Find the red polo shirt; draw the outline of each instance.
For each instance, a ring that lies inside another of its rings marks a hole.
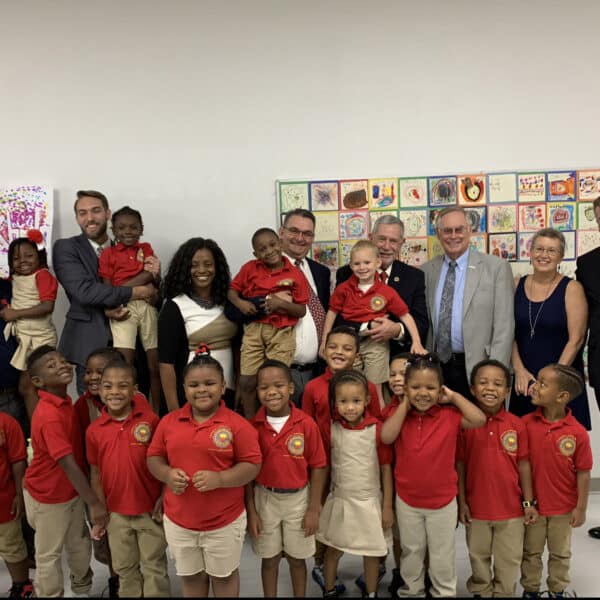
[[[353,274],[350,278],[336,287],[329,302],[329,308],[336,313],[340,313],[345,320],[364,323],[386,314],[390,314],[398,318],[407,314],[409,310],[407,305],[393,288],[383,283],[376,277],[372,286],[365,293],[358,288],[358,278]]]
[[[98,273],[101,278],[109,280],[113,286],[118,286],[122,285],[130,279],[139,274],[143,269],[145,259],[150,256],[154,256],[154,252],[150,244],[143,242],[139,242],[132,246],[126,246],[122,243],[118,243],[113,246],[104,249],[99,258],[99,266]]]
[[[307,305],[309,298],[308,282],[302,272],[293,265],[286,257],[282,256],[283,264],[282,268],[274,270],[269,269],[262,261],[252,260],[244,264],[239,272],[232,281],[230,287],[242,295],[249,298],[257,297],[284,291],[291,292],[293,303]],[[270,324],[277,328],[292,326],[297,323],[298,318],[279,313],[271,313],[256,321]]]
[[[564,515],[576,507],[578,498],[576,477],[578,471],[588,471],[592,469],[592,455],[588,433],[578,421],[572,416],[571,411],[567,409],[567,415],[559,421],[551,422],[545,418],[541,406],[536,411],[523,417],[528,433],[534,492],[538,503],[538,510],[542,516]]]
[[[381,440],[381,431],[382,423],[377,418],[367,414],[361,423],[354,426],[349,425],[345,420],[337,416],[335,420],[341,424],[343,428],[350,430],[362,430],[370,426],[376,425],[376,439],[378,460],[380,465],[391,465],[393,460],[393,450],[391,445],[384,444]]]
[[[257,430],[263,460],[260,472],[256,479],[257,483],[267,487],[286,489],[298,489],[307,485],[310,475],[308,470],[327,466],[327,461],[320,434],[316,423],[302,411],[290,403],[290,416],[279,433],[269,424],[265,410],[262,406],[251,422]]]
[[[408,413],[397,438],[394,444],[396,493],[406,503],[416,508],[437,509],[447,506],[457,494],[457,474],[455,468],[455,460],[458,437],[461,427],[461,414],[455,407],[436,405],[422,415],[411,409]]]
[[[393,414],[400,403],[396,395],[393,395],[390,400],[390,401],[384,408],[381,412],[381,419],[383,423]]]
[[[86,473],[82,444],[82,434],[75,423],[73,405],[70,397],[62,398],[38,389],[39,401],[33,413],[31,424],[31,443],[34,457],[26,471],[24,486],[33,498],[41,503],[54,504],[67,502],[78,495],[65,472],[58,464],[58,460],[71,454],[83,472]]]
[[[14,520],[15,515],[10,512],[16,493],[16,485],[13,476],[12,469],[12,465],[21,461],[26,461],[26,448],[23,434],[19,424],[13,417],[0,411],[0,524]]]
[[[520,418],[501,408],[494,416],[488,416],[486,424],[480,428],[463,430],[460,434],[456,460],[465,463],[466,480],[465,484],[467,501],[473,518],[483,520],[496,521],[517,518],[523,515],[519,470],[519,462],[528,459],[528,441],[526,428]]]
[[[153,434],[159,421],[158,415],[137,404],[134,399],[132,403],[132,411],[124,421],[115,420],[104,408],[101,416],[89,426],[86,436],[87,457],[89,464],[98,467],[108,510],[120,514],[133,516],[151,512],[161,492],[162,484],[151,475],[146,465],[146,455]]]
[[[242,417],[230,410],[221,402],[219,409],[211,418],[202,423],[195,422],[189,403],[165,416],[158,425],[148,451],[147,456],[162,456],[172,468],[180,468],[191,478],[198,470],[221,471],[229,469],[239,462],[260,464],[262,460],[257,432],[251,424]],[[219,488],[206,492],[199,492],[190,482],[183,495],[175,495],[169,488],[165,488],[164,505],[165,515],[179,526],[196,531],[206,531],[221,528],[233,522],[245,509],[243,486],[232,488]]]
[[[49,301],[55,301],[57,296],[58,282],[56,278],[45,268],[40,268],[35,274],[36,286],[38,290],[40,302]]]

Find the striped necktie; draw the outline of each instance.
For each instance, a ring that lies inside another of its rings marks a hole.
[[[318,297],[311,286],[307,281],[309,292],[308,310],[309,310],[316,327],[319,344],[322,337],[325,319],[325,311]],[[303,261],[299,260],[295,260],[294,263],[299,270],[303,272]]]

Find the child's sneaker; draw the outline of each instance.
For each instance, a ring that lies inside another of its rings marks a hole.
[[[361,573],[355,580],[355,584],[361,591],[364,597],[369,597],[364,595],[367,593],[366,584],[364,580],[364,573]],[[380,561],[379,566],[379,570],[377,583],[379,584],[386,573],[386,567],[384,563]]]
[[[392,579],[390,585],[388,586],[388,590],[391,594],[392,597],[396,597],[398,589],[404,585],[405,583],[403,579],[400,574],[399,568],[393,568],[392,573]]]
[[[326,592],[325,587],[325,581],[324,576],[323,569],[322,565],[314,565],[312,572],[312,578],[319,586],[325,595]],[[347,590],[344,584],[336,578],[336,583],[335,590],[336,594],[342,594]]]
[[[26,581],[28,582],[20,583],[16,583],[12,585],[9,591],[8,596],[10,598],[28,598],[33,597],[34,592],[33,587],[31,580]]]

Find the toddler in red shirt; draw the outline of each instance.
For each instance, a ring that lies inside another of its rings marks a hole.
[[[112,214],[111,222],[116,244],[104,249],[99,257],[98,275],[108,285],[133,287],[152,283],[157,284],[159,277],[151,272],[151,265],[158,260],[150,244],[139,241],[144,229],[140,212],[126,206]],[[133,364],[138,333],[146,355],[150,382],[150,399],[154,410],[158,413],[161,391],[158,356],[158,314],[156,308],[144,300],[130,300],[125,307],[120,307],[105,309],[105,313],[109,320],[114,347],[120,350],[129,363]]]
[[[429,554],[429,574],[431,579],[433,596],[456,596],[455,544],[455,531],[457,516],[457,475],[454,467],[459,430],[481,427],[485,422],[485,415],[473,403],[443,385],[441,368],[437,355],[414,356],[406,368],[404,389],[405,397],[383,425],[381,435],[383,442],[394,444],[395,462],[396,508],[402,552],[400,571],[405,584],[398,589],[398,596],[424,596],[424,557]]]
[[[484,427],[461,431],[457,454],[459,519],[465,526],[472,573],[466,584],[469,592],[486,597],[509,597],[514,595],[521,563],[525,525],[532,525],[538,517],[534,502],[529,456],[527,432],[521,419],[505,410],[504,405],[511,389],[511,375],[507,367],[497,360],[490,359],[479,362],[473,369],[470,379],[472,395],[488,420]]]
[[[548,547],[548,573],[547,584],[550,595],[566,595],[566,589],[570,581],[569,574],[571,550],[571,531],[573,527],[579,527],[585,522],[592,462],[592,455],[588,433],[567,408],[568,403],[582,392],[584,384],[580,374],[574,368],[559,364],[551,364],[540,370],[531,395],[532,403],[538,407],[536,411],[523,417],[528,434],[534,493],[539,513],[538,521],[526,528],[521,573],[521,584],[524,590],[524,597],[539,597],[543,566],[542,557],[546,543]]]

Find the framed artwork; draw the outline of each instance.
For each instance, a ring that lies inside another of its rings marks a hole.
[[[575,229],[576,214],[575,209],[577,205],[573,202],[551,202],[547,204],[547,219],[548,227],[563,231]]]
[[[487,253],[487,234],[472,234],[470,238],[470,247],[475,249],[482,253]]]
[[[517,204],[499,204],[497,205],[489,205],[487,213],[487,227],[488,233],[509,233],[517,231]]]
[[[577,231],[576,240],[576,253],[578,257],[594,249],[600,245],[600,231]]]
[[[488,201],[491,203],[513,203],[517,201],[517,180],[516,173],[497,173],[497,174],[488,174]]]
[[[535,233],[518,233],[518,255],[520,261],[529,261],[531,257],[531,244],[534,234]]]
[[[431,177],[429,180],[429,204],[433,207],[456,205],[456,177]]]
[[[598,230],[598,225],[595,218],[595,214],[592,202],[579,202],[577,205],[577,229],[582,230]]]
[[[339,213],[337,212],[320,212],[316,218],[315,235],[314,242],[320,242],[339,239]]]
[[[439,214],[444,208],[430,208],[428,212],[428,219],[427,230],[428,236],[436,236],[436,231],[435,227],[437,218]]]
[[[437,256],[440,256],[444,254],[443,248],[438,238],[434,236],[428,236],[428,250],[429,260]]]
[[[575,260],[576,256],[576,238],[575,231],[562,231],[565,239],[565,252],[563,260]]]
[[[308,209],[310,208],[309,197],[309,187],[308,182],[279,182],[280,213],[284,214],[294,209],[299,208]]]
[[[374,210],[393,209],[398,209],[398,196],[397,192],[398,180],[395,178],[384,178],[380,179],[369,179],[369,208]]]
[[[519,231],[528,232],[534,232],[542,228],[546,227],[546,204],[526,204],[518,206],[518,227]]]
[[[465,207],[465,212],[471,233],[484,233],[487,231],[486,206],[481,206],[479,207]]]
[[[427,209],[416,209],[408,210],[400,210],[398,215],[404,225],[404,233],[406,238],[425,238],[428,234],[428,214]]]
[[[547,201],[552,202],[572,202],[576,200],[576,171],[557,171],[547,173]]]
[[[369,230],[369,216],[367,211],[349,211],[347,212],[339,212],[339,240],[355,239],[353,240],[363,239],[367,237]]]
[[[486,177],[482,174],[476,175],[466,175],[458,176],[458,203],[464,205],[472,206],[473,205],[485,205],[486,201]]]
[[[372,231],[376,220],[382,216],[388,215],[392,215],[398,218],[398,211],[391,210],[393,211],[369,211],[370,224],[369,225],[369,233]]]
[[[340,180],[340,209],[354,210],[368,207],[368,180],[364,179],[360,179],[356,180]]]
[[[320,242],[312,244],[312,258],[317,261],[333,269],[337,269],[339,265],[338,256],[339,250],[338,241],[332,241],[330,242]]]
[[[577,171],[578,185],[578,193],[577,200],[582,201],[593,202],[595,199],[600,197],[600,170],[584,170],[580,171]]]
[[[400,260],[412,266],[419,267],[428,261],[428,250],[427,237],[412,237],[410,238],[406,238],[404,243],[400,251]]]
[[[338,210],[339,206],[339,189],[337,181],[319,181],[310,183],[310,197],[311,209],[313,212],[320,211],[327,211]]]
[[[489,234],[488,239],[488,253],[513,263],[518,259],[517,244],[517,233],[501,233],[499,234]]]
[[[350,255],[351,251],[357,240],[353,240],[349,241],[339,241],[339,265],[342,266],[349,264],[350,260]]]
[[[546,178],[544,173],[540,172],[534,173],[518,173],[518,202],[544,202],[546,199]]]
[[[400,208],[409,208],[426,207],[428,202],[428,189],[427,178],[424,177],[420,178],[399,178],[399,196]]]

